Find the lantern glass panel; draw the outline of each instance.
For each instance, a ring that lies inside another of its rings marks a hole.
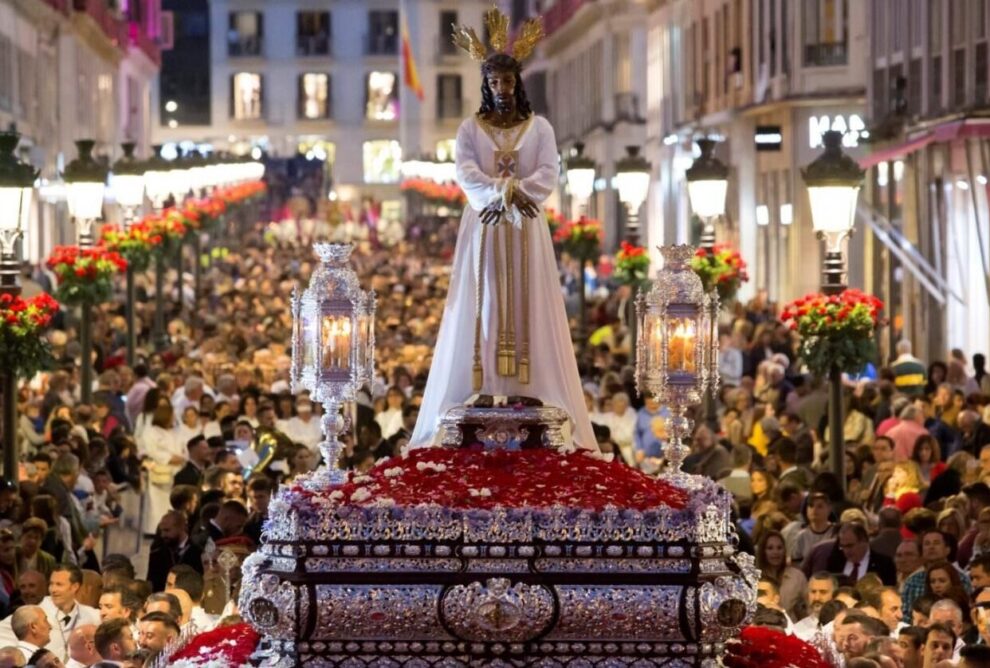
[[[119,204],[124,207],[136,208],[142,206],[144,195],[144,176],[140,174],[114,174],[111,178],[111,185],[114,197]]]
[[[808,188],[812,217],[813,228],[818,232],[826,234],[846,234],[853,228],[859,187],[837,186],[817,186]]]
[[[596,170],[593,168],[574,168],[567,170],[567,179],[571,194],[580,200],[586,200],[590,198],[594,191],[594,184],[596,176]]]
[[[662,318],[655,313],[647,313],[644,317],[643,332],[644,330],[644,340],[647,342],[646,351],[647,358],[645,368],[648,374],[652,375],[655,370],[662,368],[664,343],[663,328]]]
[[[349,316],[338,314],[328,314],[323,316],[322,325],[322,368],[326,371],[341,371],[350,369],[351,333],[351,321]]]
[[[697,357],[696,353],[698,341],[695,319],[687,316],[668,316],[666,324],[668,344],[668,374],[697,374]]]
[[[18,187],[0,187],[0,230],[12,230],[19,229],[23,230],[22,224],[24,219],[24,213],[21,208],[29,203],[30,199],[25,200],[22,190],[30,194],[30,189],[26,189]]]
[[[82,181],[66,183],[68,208],[72,217],[81,220],[96,220],[102,216],[102,209],[105,186],[104,182]]]
[[[312,369],[316,363],[316,351],[318,343],[318,333],[316,330],[316,321],[311,315],[303,313],[297,321],[301,320],[302,369]]]
[[[725,211],[725,204],[728,181],[723,179],[708,179],[704,180],[697,180],[688,182],[688,192],[692,210],[702,219],[707,219],[723,215]]]

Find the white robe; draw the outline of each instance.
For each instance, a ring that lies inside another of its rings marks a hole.
[[[481,394],[536,397],[546,405],[561,407],[572,417],[571,432],[574,445],[597,452],[597,445],[585,404],[559,282],[556,259],[542,204],[555,188],[559,173],[557,146],[551,125],[543,117],[535,117],[518,144],[518,188],[540,206],[539,216],[524,223],[529,247],[529,299],[524,303],[522,294],[521,231],[514,226],[509,228],[514,236],[515,327],[517,349],[521,340],[523,306],[529,309],[530,384],[521,384],[516,377],[497,376],[496,357],[498,330],[493,228],[489,229],[484,267],[481,274],[483,296],[481,347],[484,376]],[[473,117],[462,122],[456,140],[457,180],[469,200],[464,210],[455,251],[450,288],[419,416],[409,448],[436,445],[439,439],[439,421],[449,409],[462,404],[475,393],[472,386],[476,313],[476,277],[483,224],[479,214],[489,203],[501,198],[494,162],[496,145]]]

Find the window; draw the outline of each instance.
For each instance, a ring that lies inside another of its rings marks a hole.
[[[401,148],[399,142],[395,140],[374,140],[363,142],[363,160],[364,182],[369,183],[395,183],[400,180]]]
[[[951,68],[952,66],[952,83],[951,102],[953,106],[957,108],[962,107],[966,104],[966,79],[967,75],[966,66],[966,53],[965,49],[955,49],[952,53]]]
[[[368,23],[369,29],[367,37],[367,46],[366,51],[368,55],[398,55],[398,12],[393,10],[374,10],[368,12]]]
[[[299,76],[298,87],[298,117],[304,119],[319,119],[330,118],[330,79],[328,74],[322,73],[306,73]]]
[[[255,73],[241,72],[234,74],[231,78],[231,117],[237,120],[256,120],[262,118],[262,75]]]
[[[988,72],[988,46],[986,41],[976,44],[975,51],[975,87],[974,91],[976,103],[981,105],[986,103],[988,90],[987,86]]]
[[[4,35],[0,35],[0,108],[11,109],[13,101],[13,73],[14,65],[13,63],[14,53],[10,39]]]
[[[263,18],[261,12],[230,12],[229,17],[228,42],[228,55],[233,57],[246,56],[260,56],[262,52]]]
[[[841,0],[806,0],[804,8],[803,34],[804,46],[804,63],[805,67],[844,65],[847,61],[847,33],[846,29],[847,3]],[[877,52],[882,54],[885,49],[883,38],[885,34],[885,23],[882,15],[884,4],[880,2],[874,5],[875,11],[873,24],[874,36]]]
[[[176,40],[189,39],[206,39],[209,35],[209,19],[208,14],[204,11],[199,12],[195,11],[183,11],[174,13]]]
[[[458,22],[458,13],[455,11],[440,11],[440,18],[439,32],[440,38],[440,51],[442,55],[458,55],[458,48],[453,44],[454,27]]]
[[[922,77],[923,67],[921,58],[913,58],[909,64],[907,85],[908,109],[910,115],[917,115],[921,113],[922,81]]]
[[[297,49],[297,55],[304,56],[328,55],[330,50],[330,43],[331,25],[329,12],[311,11],[297,12],[297,29],[296,33]]]
[[[443,119],[460,118],[462,114],[461,79],[460,75],[441,74],[437,76],[437,119]]]
[[[366,97],[366,120],[391,121],[398,119],[398,99],[397,76],[392,72],[373,71],[367,76]]]

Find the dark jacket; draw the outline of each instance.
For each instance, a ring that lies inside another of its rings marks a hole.
[[[199,573],[203,574],[202,553],[201,549],[190,540],[186,542],[186,547],[180,552],[177,548],[166,544],[160,538],[156,537],[152,545],[149,556],[147,579],[152,585],[153,591],[159,592],[164,590],[169,571],[176,565],[183,564],[190,566]]]
[[[892,559],[871,549],[867,566],[867,571],[877,574],[885,586],[896,586],[896,569]],[[838,546],[837,540],[834,548],[829,554],[826,570],[841,577],[847,561],[845,556]]]
[[[72,492],[58,476],[50,474],[46,479],[42,487],[42,491],[53,496],[56,501],[58,513],[69,521],[73,545],[65,548],[72,550],[81,547],[86,535],[81,515],[71,497]]]
[[[203,471],[190,461],[189,461],[174,475],[173,485],[191,485],[197,488],[201,487],[203,479]]]

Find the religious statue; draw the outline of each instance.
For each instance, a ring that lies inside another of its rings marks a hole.
[[[455,27],[454,43],[481,63],[482,101],[480,110],[461,124],[456,139],[456,178],[467,197],[454,256],[452,278],[424,398],[409,447],[436,445],[440,419],[453,407],[468,404],[483,406],[506,401],[562,407],[571,418],[571,436],[575,446],[598,451],[586,407],[560,288],[554,251],[542,204],[553,190],[559,175],[557,144],[550,122],[533,114],[521,80],[522,65],[543,35],[540,19],[525,22],[508,53],[508,18],[495,7],[484,16],[492,54],[471,28]]]

